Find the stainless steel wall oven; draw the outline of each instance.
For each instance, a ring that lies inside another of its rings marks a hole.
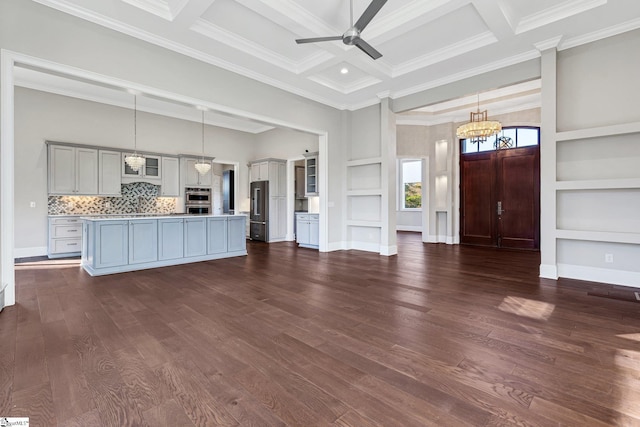
[[[206,215],[212,213],[211,188],[195,188],[187,187],[185,190],[185,213],[190,214]]]

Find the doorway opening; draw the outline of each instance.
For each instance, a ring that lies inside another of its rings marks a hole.
[[[474,142],[467,140],[460,140],[460,242],[464,244],[488,246],[504,248],[540,250],[540,129],[536,127],[510,127],[483,142]]]

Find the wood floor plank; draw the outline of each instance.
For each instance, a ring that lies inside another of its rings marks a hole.
[[[562,279],[556,281],[539,278],[540,253],[448,245],[424,244],[417,233],[398,233],[399,255],[390,258],[359,251],[321,252],[297,248],[294,243],[248,242],[249,256],[90,278],[73,259],[62,264],[39,262],[19,264],[16,269],[16,305],[0,312],[0,416],[29,415],[34,425],[97,426],[215,425],[246,426],[554,426],[640,426],[640,311],[635,303],[594,296],[630,291],[622,287]]]

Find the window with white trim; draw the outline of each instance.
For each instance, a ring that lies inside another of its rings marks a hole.
[[[399,162],[399,202],[401,210],[420,210],[422,207],[422,159],[401,159]]]

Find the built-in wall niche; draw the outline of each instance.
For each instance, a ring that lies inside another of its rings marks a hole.
[[[372,196],[356,196],[348,198],[348,221],[360,221],[377,222],[381,221],[381,196],[374,195]]]
[[[435,142],[435,163],[436,173],[442,173],[448,170],[448,140],[440,140]]]
[[[436,211],[447,211],[447,204],[448,182],[448,176],[444,175],[436,175],[435,180],[435,199]]]
[[[571,181],[617,179],[640,179],[640,169],[638,165],[640,161],[640,132],[622,135],[604,136],[595,138],[564,141],[557,145],[557,181]]]
[[[640,189],[592,189],[588,190],[576,190],[558,191],[557,196],[557,229],[562,230],[570,230],[621,233],[640,233]]]
[[[379,246],[381,239],[381,229],[373,227],[349,226],[348,231],[348,240],[352,242],[354,249],[373,250],[379,250],[378,246]]]
[[[597,268],[612,269],[638,273],[640,270],[640,265],[637,260],[640,259],[640,245],[621,243],[560,239],[557,244],[557,256],[558,264],[570,266],[580,266],[590,268]],[[610,254],[609,260],[613,262],[607,262],[606,254]]]
[[[436,212],[436,234],[438,243],[445,243],[447,240],[447,233],[448,229],[447,225],[447,212],[438,211],[440,212]]]
[[[373,164],[355,165],[348,168],[347,175],[347,188],[349,191],[360,190],[377,190],[381,189],[381,163],[375,163]]]

